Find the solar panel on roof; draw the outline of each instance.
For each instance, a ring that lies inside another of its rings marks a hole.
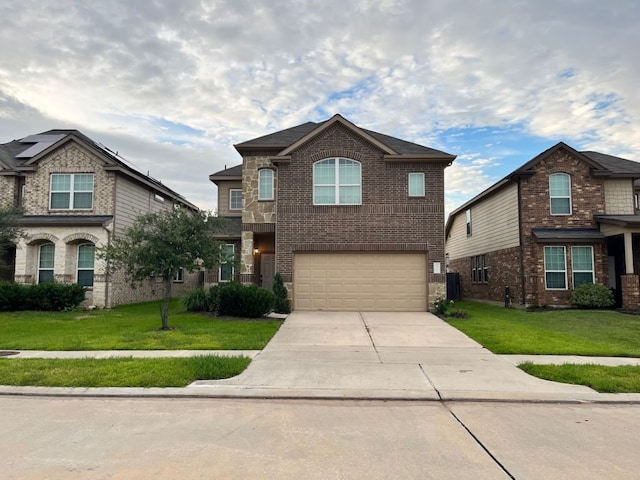
[[[26,150],[17,155],[16,154],[16,158],[31,158],[40,153],[52,145],[57,142],[39,142],[26,149]]]
[[[35,135],[31,135],[19,140],[23,143],[33,143],[46,142],[50,142],[54,143],[66,136],[63,134],[50,135],[44,134],[37,134]]]

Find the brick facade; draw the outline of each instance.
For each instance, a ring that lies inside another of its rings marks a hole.
[[[533,166],[534,174],[520,179],[520,232],[524,258],[525,294],[524,303],[542,305],[568,305],[573,287],[571,263],[571,247],[576,244],[569,242],[553,242],[545,245],[566,246],[567,290],[549,290],[545,288],[544,245],[537,242],[532,233],[533,228],[590,228],[597,229],[598,226],[594,219],[594,214],[605,213],[605,195],[604,180],[593,176],[589,165],[563,150],[559,149]],[[554,173],[565,173],[571,176],[571,198],[572,210],[570,215],[551,215],[550,210],[549,183],[549,175]],[[597,283],[607,284],[606,246],[603,242],[583,245],[592,245],[594,252],[594,275]]]
[[[432,262],[439,262],[444,269],[444,165],[432,163],[396,163],[386,162],[381,151],[344,126],[338,124],[329,128],[293,153],[290,162],[278,166],[279,187],[277,191],[276,268],[287,281],[291,278],[293,254],[298,251],[429,251],[429,270],[432,275]],[[361,162],[362,184],[362,204],[350,206],[313,206],[313,162],[331,157],[344,157]],[[408,196],[408,172],[425,172],[426,196],[413,198]]]
[[[473,282],[471,268],[472,261],[470,257],[460,258],[450,261],[449,270],[460,274],[461,296],[466,299],[476,299],[500,302],[504,301],[505,288],[509,286],[510,296],[512,303],[521,303],[522,293],[521,259],[520,248],[515,247],[496,251],[485,254],[488,267],[488,283]]]

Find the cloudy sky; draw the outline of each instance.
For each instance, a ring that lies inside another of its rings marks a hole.
[[[116,0],[94,1],[1,0],[0,5],[0,143],[53,128],[76,128],[128,159],[135,167],[156,177],[202,208],[216,210],[215,186],[207,180],[210,173],[241,162],[233,144],[308,121],[322,121],[339,112],[357,125],[459,155],[446,173],[447,212],[561,139],[579,150],[591,149],[640,161],[640,0],[509,0],[357,0],[222,1],[214,0]]]

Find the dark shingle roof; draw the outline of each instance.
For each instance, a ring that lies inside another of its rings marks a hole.
[[[602,240],[606,237],[597,229],[576,228],[572,229],[550,228],[535,228],[531,230],[533,234],[539,242],[569,241],[578,243],[583,242],[590,242]]]
[[[221,170],[210,175],[212,177],[222,177],[226,176],[233,177],[241,176],[242,174],[242,164],[240,164],[235,166]]]
[[[592,151],[584,151],[580,153],[599,164],[605,169],[610,171],[613,175],[628,175],[632,176],[636,175],[640,176],[640,162],[629,160],[619,157],[614,156]]]
[[[262,148],[284,149],[292,145],[307,135],[331,120],[331,119],[319,123],[309,122],[240,143],[234,146],[238,150],[249,148]],[[402,155],[449,155],[447,153],[387,135],[377,132],[358,127],[369,135]]]
[[[28,215],[22,216],[17,219],[18,224],[22,226],[75,226],[98,225],[103,225],[114,217],[110,215],[64,215]]]

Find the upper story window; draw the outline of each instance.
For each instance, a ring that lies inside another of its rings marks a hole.
[[[554,173],[549,176],[550,214],[553,215],[571,215],[571,185],[570,176],[565,173]]]
[[[416,172],[414,173],[408,173],[408,192],[410,197],[425,197],[425,174],[421,172]]]
[[[94,244],[90,243],[78,245],[77,270],[77,284],[87,287],[92,287],[94,282],[94,272],[95,250]]]
[[[54,281],[55,246],[53,243],[46,243],[39,246],[38,259],[38,283],[50,282]]]
[[[230,189],[229,194],[229,210],[241,210],[243,206],[242,203],[242,189]]]
[[[94,174],[51,174],[50,202],[50,209],[56,210],[77,209],[93,209],[93,203],[94,179]]]
[[[330,158],[316,162],[313,166],[313,201],[314,205],[361,205],[361,164],[357,161],[344,158]]]
[[[472,234],[472,222],[471,209],[467,209],[465,213],[466,223],[466,232],[467,236],[471,236]]]
[[[258,173],[258,200],[274,200],[274,171],[270,169],[261,169]]]

